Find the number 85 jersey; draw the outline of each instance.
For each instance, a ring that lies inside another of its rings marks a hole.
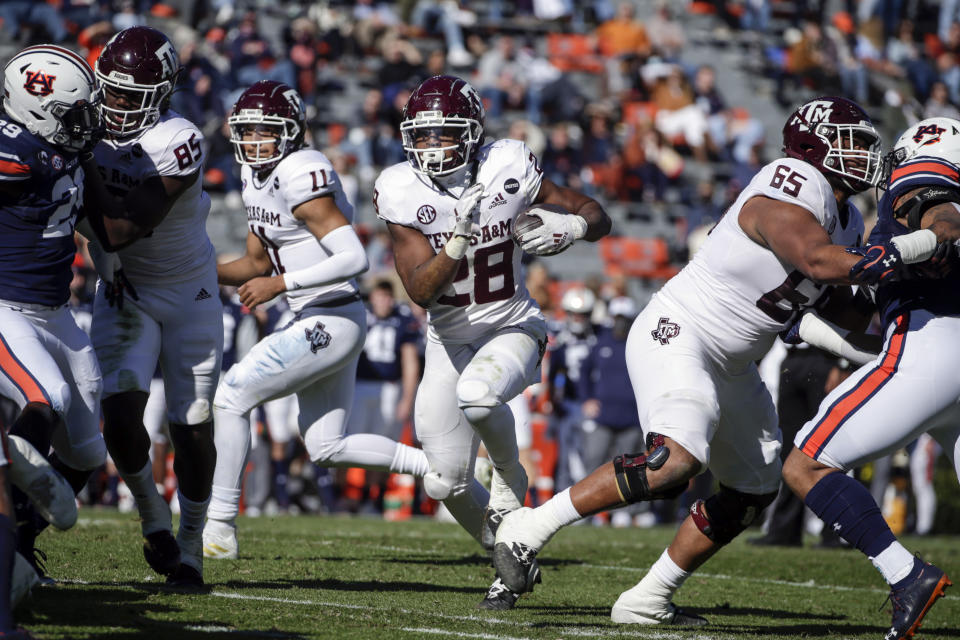
[[[480,233],[474,236],[452,284],[428,309],[428,336],[431,340],[459,344],[470,343],[496,329],[519,324],[531,318],[543,318],[526,288],[520,264],[522,252],[513,241],[512,228],[516,216],[532,204],[540,189],[542,174],[534,154],[520,141],[503,139],[484,146],[477,153],[476,182],[485,186],[477,217]],[[455,195],[428,178],[416,173],[407,161],[385,169],[375,182],[374,203],[379,217],[387,222],[418,230],[426,237],[435,253],[439,253],[451,237],[455,219],[454,209],[462,189],[456,188]]]
[[[860,212],[848,201],[845,215],[840,215],[833,189],[823,175],[813,166],[799,159],[783,158],[764,166],[737,198],[688,265],[656,295],[668,305],[697,311],[686,319],[693,323],[705,342],[723,359],[758,360],[766,353],[778,333],[792,324],[802,310],[815,304],[827,288],[806,278],[800,271],[748,237],[739,224],[739,215],[747,201],[756,195],[793,204],[808,210],[824,228],[835,245],[858,246],[862,240],[864,225]]]

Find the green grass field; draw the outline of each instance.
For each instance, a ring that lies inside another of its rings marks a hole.
[[[493,568],[457,525],[421,520],[391,524],[377,519],[299,516],[240,520],[240,560],[206,562],[205,577],[212,590],[201,596],[167,592],[141,557],[138,522],[131,515],[86,510],[73,531],[44,533],[37,543],[48,554],[47,569],[60,583],[35,589],[32,599],[18,611],[18,621],[41,638],[153,639],[212,638],[434,638],[521,639],[598,638],[707,639],[882,638],[890,615],[878,609],[887,595],[881,577],[857,551],[751,548],[741,537],[686,582],[674,601],[710,619],[711,625],[696,631],[616,625],[609,621],[609,608],[621,592],[636,583],[672,537],[673,528],[635,529],[572,527],[560,532],[541,555],[544,582],[511,611],[492,614],[475,609],[493,577]],[[960,587],[955,587],[930,611],[919,638],[960,638]],[[960,539],[955,537],[905,538],[905,544],[960,579]]]

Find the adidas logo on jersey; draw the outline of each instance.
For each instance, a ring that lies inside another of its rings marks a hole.
[[[201,288],[195,298],[195,301],[199,301],[211,298],[212,296],[205,288]]]
[[[505,198],[502,194],[502,192],[498,192],[496,197],[493,200],[488,208],[488,210],[501,205],[508,204]]]

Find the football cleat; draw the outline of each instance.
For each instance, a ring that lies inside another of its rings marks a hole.
[[[948,577],[938,568],[917,558],[914,562],[922,564],[919,575],[908,584],[898,589],[892,589],[888,597],[893,609],[891,626],[883,640],[904,640],[912,638],[921,625],[923,618],[937,599],[943,596],[946,588],[953,584]]]
[[[14,558],[14,565],[12,573],[10,593],[10,605],[11,609],[16,608],[30,593],[33,587],[40,582],[39,576],[34,568],[28,560],[19,553],[15,553]],[[0,638],[5,637],[0,634]]]
[[[143,551],[144,556],[151,568],[159,574],[167,576],[171,576],[176,573],[180,565],[180,548],[170,530],[162,529],[144,536]]]
[[[181,563],[175,572],[167,578],[166,583],[167,587],[178,590],[189,591],[207,591],[201,572],[189,564]]]
[[[9,469],[11,482],[27,495],[39,515],[58,529],[65,530],[73,526],[76,522],[78,514],[74,492],[70,485],[28,441],[18,436],[8,435],[10,462]]]
[[[481,610],[508,610],[513,608],[521,593],[510,590],[498,576],[488,589],[484,598],[476,607]]]
[[[207,522],[202,535],[203,549],[203,557],[213,559],[236,559],[238,555],[238,545],[236,527],[228,523],[210,519]]]
[[[667,603],[666,611],[649,614],[643,611],[630,609],[621,604],[622,596],[620,600],[615,604],[611,612],[611,620],[616,623],[653,625],[658,624],[665,624],[679,626],[702,626],[708,624],[707,620],[700,616],[687,612],[671,603]]]
[[[488,506],[485,510],[481,530],[481,544],[484,549],[489,552],[494,549],[496,534],[500,524],[505,516],[513,510],[511,509],[501,509],[493,508]]]
[[[539,524],[533,509],[522,507],[503,516],[496,530],[496,540],[493,553],[493,562],[498,574],[507,586],[513,590],[521,593],[532,589],[533,581],[539,577],[539,568],[535,561],[535,557],[544,544],[552,537],[553,533]]]

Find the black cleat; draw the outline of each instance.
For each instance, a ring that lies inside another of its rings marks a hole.
[[[503,580],[505,585],[514,591],[520,593],[532,591],[534,584],[541,582],[540,570],[536,558],[536,551],[523,543],[515,542],[509,546],[502,542],[495,545],[493,555],[493,562],[498,574]]]
[[[201,573],[196,569],[190,565],[181,563],[176,571],[166,579],[166,584],[169,588],[183,591],[202,592],[208,590],[204,583]]]
[[[513,510],[507,509],[502,509],[492,508],[488,506],[485,510],[481,530],[481,544],[484,549],[489,552],[493,551],[496,538],[496,533],[500,524],[505,516]]]
[[[521,594],[510,590],[498,576],[489,588],[487,593],[484,598],[476,607],[481,610],[509,610],[513,608]]]
[[[946,588],[953,584],[940,568],[928,563],[924,563],[918,558],[915,562],[923,563],[920,574],[907,585],[891,591],[888,598],[893,607],[892,624],[883,640],[906,640],[913,637],[915,633],[921,626],[921,622],[936,599],[943,596]]]
[[[45,566],[47,559],[46,554],[41,550],[37,548],[33,548],[26,553],[20,553],[27,561],[37,574],[39,584],[44,585],[51,585],[57,582],[46,573]]]
[[[145,535],[143,546],[143,554],[150,567],[159,574],[166,576],[171,576],[175,574],[180,566],[180,548],[171,532],[167,530],[161,530]]]

